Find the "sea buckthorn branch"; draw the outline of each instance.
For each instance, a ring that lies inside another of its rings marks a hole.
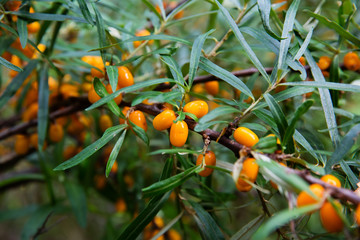
[[[233,31],[230,28],[224,36],[223,36],[221,40],[217,42],[213,49],[207,54],[204,56],[207,58],[215,57],[217,54],[217,52],[216,52],[223,44],[228,38]],[[246,2],[243,8],[240,12],[236,20],[235,21],[236,25],[237,23],[238,25],[244,16],[246,12],[247,8],[247,4]]]
[[[49,115],[50,120],[58,118],[64,116],[83,110],[91,104],[88,102],[87,98],[83,97],[78,97],[80,98],[73,98],[70,100],[74,103],[66,107],[62,108],[61,108],[53,112]],[[25,131],[29,128],[36,126],[38,123],[37,117],[36,119],[31,120],[28,122],[21,123],[11,128],[5,129],[0,132],[0,140],[4,139],[8,137],[19,133],[23,133]]]

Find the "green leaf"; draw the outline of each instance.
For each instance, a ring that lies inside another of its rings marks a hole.
[[[213,63],[209,60],[201,56],[200,60],[199,67],[203,69],[205,71],[223,80],[243,93],[253,99],[254,99],[254,97],[252,93],[248,87],[238,78],[228,71]]]
[[[90,12],[88,8],[85,0],[77,0],[78,3],[81,11],[84,17],[87,21],[89,23],[92,25],[94,24],[94,22]]]
[[[308,81],[304,82],[292,82],[282,83],[279,85],[298,86],[307,87],[320,88],[331,89],[341,91],[355,92],[359,93],[360,91],[360,86],[356,85],[342,83],[326,82],[319,82],[311,81]]]
[[[103,98],[109,96],[109,94],[106,89],[105,87],[97,77],[95,77],[93,82],[94,84],[94,88],[96,92],[99,96]],[[111,100],[107,102],[107,104],[109,108],[116,116],[120,117],[121,115],[121,111],[119,107],[115,102],[114,100]]]
[[[149,154],[149,155],[166,154],[197,154],[201,153],[198,151],[188,149],[178,148],[173,148],[171,149],[162,149],[154,151],[150,153]]]
[[[234,33],[236,37],[245,51],[248,57],[259,71],[266,81],[270,84],[271,82],[269,77],[261,63],[253,51],[240,31],[234,20],[232,18],[228,11],[216,0],[215,1],[215,2],[218,6],[221,12],[225,18],[228,24]]]
[[[199,123],[195,126],[194,130],[197,132],[201,132],[207,129],[212,126],[217,124],[228,123],[228,121],[220,120],[218,121],[212,121],[204,123]]]
[[[8,68],[12,70],[14,70],[18,72],[22,72],[23,70],[5,59],[1,57],[0,58],[0,64],[3,65]]]
[[[170,195],[169,191],[166,195],[159,195],[154,197],[150,200],[148,204],[140,213],[125,229],[120,235],[117,239],[122,240],[131,240],[135,239],[140,235],[143,230],[150,222],[156,215],[160,210]],[[165,163],[165,165],[161,174],[160,180],[166,179],[166,178],[170,177],[173,167],[173,158],[169,158]]]
[[[111,127],[106,130],[101,138],[87,147],[78,154],[72,158],[59,165],[55,168],[52,170],[56,171],[65,170],[79,164],[83,161],[85,160],[99,150],[119,133],[128,126],[125,123],[121,125]]]
[[[259,215],[259,216],[255,218],[249,222],[244,226],[230,238],[230,240],[249,239],[253,232],[257,230],[260,226],[264,220],[264,216],[263,215]]]
[[[285,21],[284,23],[281,37],[284,39],[280,41],[279,53],[278,60],[278,70],[280,70],[284,71],[288,68],[285,66],[286,58],[291,41],[291,33],[293,30],[295,18],[298,7],[300,3],[300,0],[293,0],[286,14]]]
[[[337,144],[340,140],[340,138],[339,133],[337,129],[337,125],[335,115],[331,98],[329,91],[330,90],[319,88],[320,98],[322,105],[328,129],[332,129],[329,133],[334,146],[337,146]],[[310,66],[310,69],[314,78],[315,82],[323,84],[326,82],[322,73],[312,56],[309,50],[305,50],[305,57],[307,61]]]
[[[292,209],[287,209],[280,211],[275,214],[264,223],[256,232],[252,237],[251,239],[255,240],[260,239],[267,239],[267,238],[272,232],[286,224],[292,220],[296,219],[306,214],[307,213],[311,212],[320,208],[319,204],[315,204],[313,205],[309,205],[304,207]]]
[[[106,66],[106,71],[109,78],[110,85],[111,85],[112,92],[115,92],[117,90],[118,78],[118,67],[116,66]]]
[[[181,173],[161,181],[155,183],[150,186],[143,189],[142,190],[145,197],[148,196],[155,196],[159,194],[164,193],[173,189],[179,186],[192,176],[195,172],[201,168],[201,166],[199,165],[188,169]]]
[[[49,96],[48,75],[48,68],[46,65],[42,70],[40,74],[39,83],[39,93],[38,105],[39,107],[37,115],[38,121],[38,126],[37,130],[38,134],[38,150],[41,151],[43,150],[43,146],[46,138],[48,124],[49,110]]]
[[[53,14],[41,13],[29,13],[18,11],[9,12],[13,15],[15,15],[23,17],[29,19],[36,20],[55,21],[59,21],[72,20],[76,22],[82,23],[86,23],[88,22],[84,19],[79,17],[68,15]]]
[[[98,36],[98,40],[100,48],[103,48],[106,44],[107,42],[105,30],[104,25],[105,27],[103,19],[100,13],[94,3],[92,3],[92,6],[95,13],[95,17],[97,30]],[[105,63],[105,53],[104,49],[101,49],[100,52],[103,60]]]
[[[266,0],[257,0],[258,10],[259,11],[262,23],[265,30],[270,36],[278,40],[281,40],[282,38],[277,36],[271,29],[269,19],[270,21],[270,15],[271,5],[270,1]]]
[[[53,211],[53,207],[48,205],[46,205],[41,207],[34,213],[33,213],[24,225],[24,226],[21,233],[21,240],[25,240],[32,239],[37,232],[39,228],[41,228],[50,216],[52,211]]]
[[[340,71],[339,60],[339,56],[337,55],[336,54],[332,60],[330,68],[330,81],[336,83],[338,83],[340,80]],[[330,92],[332,99],[334,107],[338,107],[339,97],[339,92],[337,91],[332,90]],[[359,90],[360,92],[360,88],[359,86]]]
[[[202,48],[204,44],[205,41],[210,34],[214,32],[214,30],[211,30],[206,33],[201,35],[200,35],[196,38],[192,47],[190,58],[189,75],[188,82],[189,87],[191,87],[196,74],[197,68],[198,68],[201,55]]]
[[[89,52],[92,51],[97,51],[101,49],[105,49],[113,47],[127,42],[139,41],[152,40],[166,40],[170,41],[179,42],[189,46],[193,46],[191,42],[178,37],[171,36],[167,35],[159,34],[155,34],[157,35],[150,35],[144,36],[134,37],[121,41],[121,42],[105,46],[101,48],[97,48],[89,50]]]
[[[34,213],[38,208],[38,206],[36,205],[27,205],[27,206],[14,209],[5,209],[0,211],[0,222],[12,220],[19,219],[24,216],[26,216]]]
[[[81,227],[85,227],[87,222],[87,205],[86,194],[83,187],[78,184],[71,181],[66,181],[64,184],[65,189],[69,200],[73,211],[76,217],[78,222]]]
[[[353,35],[348,31],[335,22],[323,16],[312,12],[306,9],[304,11],[312,17],[316,18],[318,21],[331,29],[332,29],[338,33],[341,36],[353,43],[357,46],[360,47],[360,39]]]
[[[280,134],[281,138],[282,140],[284,136],[287,128],[288,128],[288,124],[284,114],[281,108],[274,98],[269,94],[267,92],[265,95],[264,93],[264,98],[269,107],[276,124]]]
[[[158,17],[161,23],[163,21],[163,17],[161,15],[156,9],[152,3],[148,0],[142,0],[143,3]],[[161,6],[159,6],[162,12],[163,12],[163,7]]]
[[[11,82],[7,87],[0,97],[0,107],[1,109],[16,92],[20,87],[23,83],[24,81],[30,74],[36,66],[38,62],[37,60],[33,60],[28,63],[28,64],[24,69],[24,71],[19,73]]]
[[[266,137],[260,138],[258,142],[254,147],[253,145],[253,149],[259,150],[260,152],[269,153],[274,153],[277,149],[277,138],[274,136],[268,136]]]
[[[222,106],[217,108],[216,108],[205,115],[199,120],[199,123],[203,124],[204,123],[211,121],[219,117],[228,116],[232,113],[240,113],[241,111],[235,108],[228,106]]]
[[[149,144],[149,139],[145,131],[145,130],[140,127],[136,125],[132,122],[129,120],[127,121],[131,124],[132,128],[132,129],[141,140],[148,146]]]
[[[178,85],[182,87],[181,89],[184,90],[185,86],[185,81],[180,68],[177,62],[171,56],[163,55],[162,55],[161,59],[170,69],[172,75],[175,81]]]
[[[20,40],[21,45],[23,49],[24,49],[27,43],[27,38],[28,34],[27,27],[27,22],[24,20],[20,18],[18,18],[17,23],[17,28]]]
[[[191,201],[188,201],[191,206],[192,206],[196,213],[196,215],[193,215],[197,224],[199,228],[202,239],[212,240],[216,240],[225,239],[225,238],[221,230],[215,221],[209,213],[205,211],[203,207],[199,204],[195,202]]]
[[[174,80],[173,79],[163,78],[161,79],[148,80],[146,81],[140,82],[128,87],[123,88],[111,94],[104,97],[98,101],[93,104],[89,107],[84,110],[88,111],[94,109],[106,103],[120,95],[122,93],[126,93],[130,92],[143,88],[151,86],[162,83],[169,82],[174,82]]]
[[[166,193],[168,194],[153,197],[149,202],[147,206],[140,213],[125,229],[117,238],[119,240],[130,240],[137,239],[137,238],[141,233],[146,226],[147,226],[160,210],[168,199],[170,195],[170,192]]]
[[[325,169],[326,173],[328,173],[331,171],[331,167],[340,162],[345,156],[355,143],[360,133],[360,124],[358,124],[349,130],[349,131],[344,137],[341,142],[335,150],[333,154],[326,164]]]
[[[121,148],[125,138],[127,130],[124,130],[124,131],[119,138],[113,148],[109,157],[107,161],[106,170],[106,177],[108,177],[110,173],[114,163],[116,160]]]
[[[310,154],[316,159],[320,159],[323,164],[325,163],[326,159],[323,158],[322,155],[318,155],[315,151],[313,147],[311,145],[305,138],[301,133],[296,130],[295,131],[293,136],[295,141],[299,144]]]
[[[294,116],[291,121],[288,127],[285,132],[285,134],[282,141],[283,141],[284,145],[285,145],[290,141],[292,141],[293,134],[294,136],[296,122],[299,120],[302,115],[306,113],[313,104],[315,102],[312,100],[308,100],[304,102],[297,108],[297,109],[294,114]]]
[[[314,28],[312,27],[308,33],[303,43],[298,51],[294,57],[293,60],[299,60],[302,55],[303,55],[306,49],[307,49],[311,39],[313,32]]]
[[[9,178],[1,179],[0,184],[0,189],[1,189],[9,185],[15,184],[18,182],[20,182],[28,180],[38,180],[40,181],[45,180],[44,176],[43,174],[31,173],[24,173],[22,174],[18,174],[14,176]]]

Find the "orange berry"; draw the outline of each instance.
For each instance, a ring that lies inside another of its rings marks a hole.
[[[135,36],[137,36],[138,37],[151,35],[151,34],[148,30],[144,29],[142,30],[140,30],[136,32]],[[142,43],[144,41],[135,41],[133,42],[134,48],[135,48],[139,47]],[[153,41],[155,40],[149,40],[148,44],[151,44],[149,45],[153,44]]]
[[[356,209],[355,212],[355,220],[358,225],[360,225],[360,204],[359,204]]]
[[[304,191],[303,191],[298,195],[297,202],[297,206],[299,207],[314,204],[320,201],[320,200],[315,199],[306,192]],[[320,199],[322,198],[324,193],[324,189],[321,185],[317,184],[311,184],[309,187],[312,192]]]
[[[360,60],[357,54],[353,52],[348,52],[344,57],[343,61],[345,66],[348,70],[355,71],[359,70],[360,66]]]
[[[194,93],[196,93],[200,94],[204,92],[204,85],[202,84],[196,84],[195,86],[194,84],[192,89]]]
[[[328,174],[329,175],[325,175],[320,178],[320,180],[321,180],[326,183],[327,183],[336,187],[341,187],[341,181],[340,183],[339,179],[332,175]]]
[[[147,131],[147,124],[146,119],[144,113],[138,110],[134,111],[129,115],[129,120],[136,125],[141,128],[145,131]]]
[[[105,187],[106,183],[106,179],[104,175],[96,175],[94,178],[95,183],[95,187],[100,190],[101,189],[103,189]]]
[[[208,104],[204,101],[200,100],[196,100],[188,103],[184,106],[183,111],[186,112],[194,114],[197,118],[201,118],[202,117],[208,113]],[[189,117],[187,116],[187,118],[191,118]]]
[[[181,240],[182,238],[180,234],[175,230],[174,229],[170,229],[167,233],[168,237],[169,240]]]
[[[62,126],[59,124],[51,124],[49,130],[49,137],[52,142],[60,142],[62,139],[64,135],[64,131]]]
[[[118,163],[115,161],[111,169],[111,173],[112,173],[116,174],[118,170]]]
[[[173,146],[180,147],[181,147],[186,143],[188,135],[188,126],[186,122],[184,121],[179,121],[177,122],[172,124],[171,128],[170,129],[170,142]]]
[[[16,55],[12,55],[11,60],[10,62],[14,65],[21,68],[22,67],[22,63],[21,59],[17,56]],[[13,77],[17,76],[18,72],[14,70],[10,70],[10,74],[9,72],[11,78],[15,78]]]
[[[153,120],[153,125],[156,130],[161,131],[170,128],[176,118],[175,112],[173,110],[165,109],[165,110],[156,116]]]
[[[90,103],[94,103],[101,99],[101,98],[96,92],[93,85],[92,85],[88,93],[88,99]]]
[[[199,172],[199,175],[203,177],[207,177],[207,176],[211,175],[214,169],[206,167],[207,166],[215,166],[216,164],[216,158],[215,154],[211,151],[207,151],[205,154],[205,158],[204,160],[205,164],[205,168],[203,171]],[[196,164],[197,166],[203,163],[203,161],[204,155],[200,154],[197,159]]]
[[[158,216],[155,216],[155,218],[153,220],[154,225],[158,228],[159,228],[159,229],[164,227],[164,222],[162,218]]]
[[[277,138],[275,134],[269,134],[265,137],[276,137],[276,143],[280,145],[281,143],[279,139],[280,138]],[[282,164],[284,163],[279,163]]]
[[[121,102],[122,100],[122,94],[120,94],[120,95],[113,99],[118,106]],[[107,86],[106,84],[106,89],[109,94],[112,94],[113,93],[112,88],[110,84],[108,84]],[[116,91],[120,89],[117,85]]]
[[[66,100],[67,99],[73,97],[78,97],[80,96],[78,86],[66,83],[60,86],[60,92]]]
[[[1,57],[2,57],[8,61],[11,61],[12,55],[10,52],[5,51],[2,55]]]
[[[174,19],[178,19],[182,18],[184,14],[184,10],[182,10],[178,11],[174,16]],[[178,3],[174,1],[171,1],[168,6],[169,6],[169,9],[173,9],[172,10],[176,8]]]
[[[320,56],[319,62],[317,64],[321,70],[325,70],[329,68],[331,64],[331,60],[332,61],[330,57],[326,56],[322,56],[321,58]]]
[[[33,119],[37,118],[38,108],[38,103],[32,103],[29,107],[29,108],[25,110],[22,116],[23,121],[29,121]]]
[[[236,129],[233,135],[235,140],[239,143],[245,146],[250,147],[254,146],[259,140],[258,136],[252,131],[249,129],[245,127],[240,127]]]
[[[130,107],[125,106],[122,111],[123,115],[126,117],[128,110],[129,112]],[[121,124],[125,124],[125,119],[121,118],[119,118],[119,123]]]
[[[306,59],[302,56],[303,57],[300,57],[299,61],[304,67],[306,64]]]
[[[320,216],[321,222],[323,226],[327,231],[331,233],[338,232],[342,231],[343,227],[343,222],[333,206],[330,202],[325,202],[325,204],[321,207],[320,212]],[[339,210],[341,209],[341,205],[339,201],[334,201],[334,203]]]
[[[119,88],[122,88],[130,86],[134,84],[134,79],[132,74],[128,68],[124,66],[120,66],[119,68],[118,66],[118,84]]]
[[[65,148],[63,153],[64,159],[65,160],[69,159],[73,157],[77,154],[77,150],[76,146],[72,145],[70,145]]]
[[[113,126],[113,124],[112,120],[109,115],[108,115],[104,114],[106,115],[101,115],[100,120],[99,118],[99,123],[101,131],[104,132],[105,132],[105,130]]]
[[[16,153],[20,155],[23,155],[27,153],[29,149],[29,140],[27,136],[25,135],[16,135],[15,145],[14,148]]]
[[[5,8],[10,11],[16,11],[20,8],[22,1],[9,1],[5,3]]]
[[[40,23],[36,21],[34,22],[33,22],[27,25],[27,29],[29,34],[37,33],[40,29]]]
[[[218,94],[219,90],[219,82],[217,81],[210,81],[205,83],[205,88],[208,93],[214,96]]]
[[[33,133],[30,137],[30,145],[36,149],[38,149],[38,135],[37,133]],[[44,143],[43,150],[45,149],[47,144],[46,143],[45,141]]]
[[[117,212],[125,212],[127,208],[126,202],[122,199],[118,199],[115,204],[116,213]]]
[[[254,158],[247,158],[243,163],[243,165],[240,175],[245,177],[245,178],[251,182],[255,183],[258,174],[259,168],[259,167]],[[237,182],[236,185],[236,186],[239,191],[246,192],[251,190],[252,186],[245,181],[241,178],[239,177]]]
[[[103,61],[101,57],[99,56],[93,56],[90,64],[99,69],[91,68],[91,75],[94,77],[103,78],[104,76],[105,69]],[[101,71],[97,70],[100,69]]]

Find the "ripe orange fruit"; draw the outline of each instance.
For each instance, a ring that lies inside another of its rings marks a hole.
[[[111,173],[116,174],[118,170],[118,163],[115,161],[111,169]]]
[[[134,111],[129,115],[129,120],[136,125],[141,128],[145,131],[147,131],[147,124],[146,119],[144,113],[138,110]]]
[[[136,32],[135,36],[137,36],[138,37],[151,35],[151,33],[146,29],[142,29],[144,30],[140,30]],[[133,42],[134,48],[135,48],[139,47],[142,43],[144,41],[135,41]],[[153,44],[153,41],[155,40],[149,40],[148,44],[151,44],[149,45]]]
[[[214,96],[218,94],[219,92],[219,82],[217,81],[210,81],[205,83],[205,88],[208,93]]]
[[[126,117],[128,110],[129,112],[130,107],[125,106],[122,111],[123,115]],[[119,118],[119,123],[121,124],[125,124],[125,119],[121,118]]]
[[[33,133],[30,137],[30,145],[33,147],[38,150],[38,135],[37,133]],[[45,141],[44,143],[43,147],[43,151],[45,149],[47,145]]]
[[[120,94],[120,95],[113,99],[118,106],[121,102],[122,100],[122,94]],[[106,89],[109,94],[112,94],[113,93],[112,88],[110,84],[108,84],[107,86],[106,84]],[[117,85],[116,91],[120,89]]]
[[[299,207],[314,204],[320,201],[315,199],[306,192],[304,191],[303,191],[298,195],[297,202],[297,206]],[[324,193],[324,189],[321,185],[317,184],[311,184],[309,187],[312,192],[320,199],[322,198]]]
[[[322,56],[321,58],[320,56],[319,62],[317,64],[321,70],[326,70],[330,67],[331,63],[331,58],[327,56]]]
[[[117,200],[115,204],[116,213],[117,212],[125,212],[127,208],[126,203],[123,199],[122,200],[121,198]]]
[[[341,181],[340,183],[339,179],[332,175],[328,174],[329,175],[325,175],[320,178],[320,180],[324,181],[324,182],[334,186],[337,187],[341,187]]]
[[[177,122],[172,124],[170,130],[170,142],[173,146],[180,147],[181,147],[186,143],[188,135],[188,126],[186,122],[184,121],[179,121]]]
[[[243,176],[248,180],[254,183],[256,180],[258,174],[259,168],[254,158],[247,158],[243,163],[243,165],[240,175]],[[236,186],[239,191],[246,192],[251,190],[252,186],[245,181],[241,178],[239,177],[237,182],[236,185]]]
[[[92,65],[96,68],[91,68],[91,75],[94,77],[103,78],[104,76],[105,71],[105,67],[102,58],[99,56],[92,56],[91,60],[88,63]],[[97,70],[100,69],[101,71]],[[99,69],[95,69],[97,68],[98,68]]]
[[[306,64],[306,59],[302,56],[303,57],[300,57],[299,61],[304,67]]]
[[[101,99],[101,98],[96,92],[93,85],[92,85],[88,93],[88,99],[90,103],[94,103]]]
[[[180,234],[175,230],[174,229],[170,229],[167,233],[168,237],[169,240],[181,240],[182,238]]]
[[[342,231],[343,227],[343,223],[342,220],[331,203],[329,202],[325,202],[323,206],[321,207],[320,212],[320,216],[321,222],[323,226],[327,231],[331,233],[338,232]],[[341,209],[341,205],[339,201],[334,201],[334,203],[339,210]]]
[[[360,204],[359,204],[356,209],[355,212],[355,220],[358,225],[360,225]]]
[[[33,103],[28,107],[29,108],[25,110],[22,116],[23,121],[29,121],[33,119],[37,118],[38,108],[38,103]]]
[[[165,109],[165,110],[156,116],[153,120],[153,125],[156,130],[161,131],[170,128],[176,118],[175,112],[173,110]]]
[[[119,88],[122,88],[130,86],[134,84],[134,79],[132,74],[128,68],[124,66],[120,66],[119,68],[118,66],[118,84]]]
[[[99,125],[102,132],[105,132],[105,130],[113,126],[113,124],[112,120],[109,115],[104,114],[103,116],[102,114],[99,120]]]
[[[203,171],[199,172],[199,175],[203,177],[205,177],[210,176],[214,169],[206,167],[207,166],[215,166],[216,164],[216,158],[215,154],[211,151],[207,151],[205,154],[205,157],[204,156],[203,154],[200,154],[197,159],[196,164],[197,166],[203,163],[203,157],[204,159],[205,164],[205,168]]]
[[[184,10],[182,10],[178,11],[174,16],[174,19],[178,19],[182,18],[184,14]],[[176,8],[178,3],[174,1],[171,1],[168,6],[170,10],[171,9],[175,9]]]
[[[17,56],[16,55],[12,55],[11,60],[10,62],[14,65],[21,68],[22,67],[22,63],[21,59]],[[10,74],[9,72],[11,78],[15,78],[13,77],[17,76],[18,72],[14,70],[10,70]]]
[[[34,22],[33,22],[27,25],[27,29],[29,34],[37,33],[40,29],[40,23],[36,21]]]
[[[204,92],[204,85],[202,84],[195,84],[197,85],[193,85],[192,90],[195,94],[196,93],[200,94]]]
[[[78,97],[80,96],[79,91],[79,89],[77,85],[67,84],[69,83],[65,83],[60,86],[60,92],[66,100],[67,99],[73,97]]]
[[[77,150],[76,146],[72,145],[67,146],[64,150],[63,154],[64,160],[65,160],[69,159],[73,157],[77,154]]]
[[[52,142],[60,142],[62,139],[64,135],[64,131],[62,126],[59,124],[51,124],[49,128],[49,137]]]
[[[348,52],[344,57],[343,61],[345,66],[348,70],[355,71],[359,70],[360,66],[360,60],[357,54],[353,52]]]
[[[96,189],[99,189],[100,190],[104,188],[106,184],[106,177],[103,175],[97,175],[94,177],[95,185]]]
[[[22,1],[9,1],[5,3],[5,8],[10,11],[17,11],[21,5]]]
[[[188,103],[184,106],[183,111],[186,112],[194,114],[197,118],[201,118],[202,117],[208,113],[208,104],[204,101],[200,100],[196,100]],[[185,116],[188,118],[191,118],[187,116]]]
[[[245,127],[238,127],[234,132],[234,134],[233,135],[235,140],[239,143],[245,146],[250,147],[254,146],[259,140],[258,136],[251,130]]]
[[[277,138],[275,134],[269,134],[265,137],[276,137],[276,143],[280,145],[281,143],[279,139],[280,138]],[[282,164],[284,163],[279,163]]]
[[[18,134],[20,135],[16,135],[16,137],[14,149],[17,154],[22,155],[26,154],[28,152],[29,148],[29,140],[27,136],[26,135],[22,135]]]

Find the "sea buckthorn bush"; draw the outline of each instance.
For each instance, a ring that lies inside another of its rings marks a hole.
[[[360,129],[360,18],[357,0],[332,1],[290,0],[221,0],[43,1],[0,0],[0,239],[7,239],[261,239],[359,239],[360,209],[360,143],[359,139]]]

